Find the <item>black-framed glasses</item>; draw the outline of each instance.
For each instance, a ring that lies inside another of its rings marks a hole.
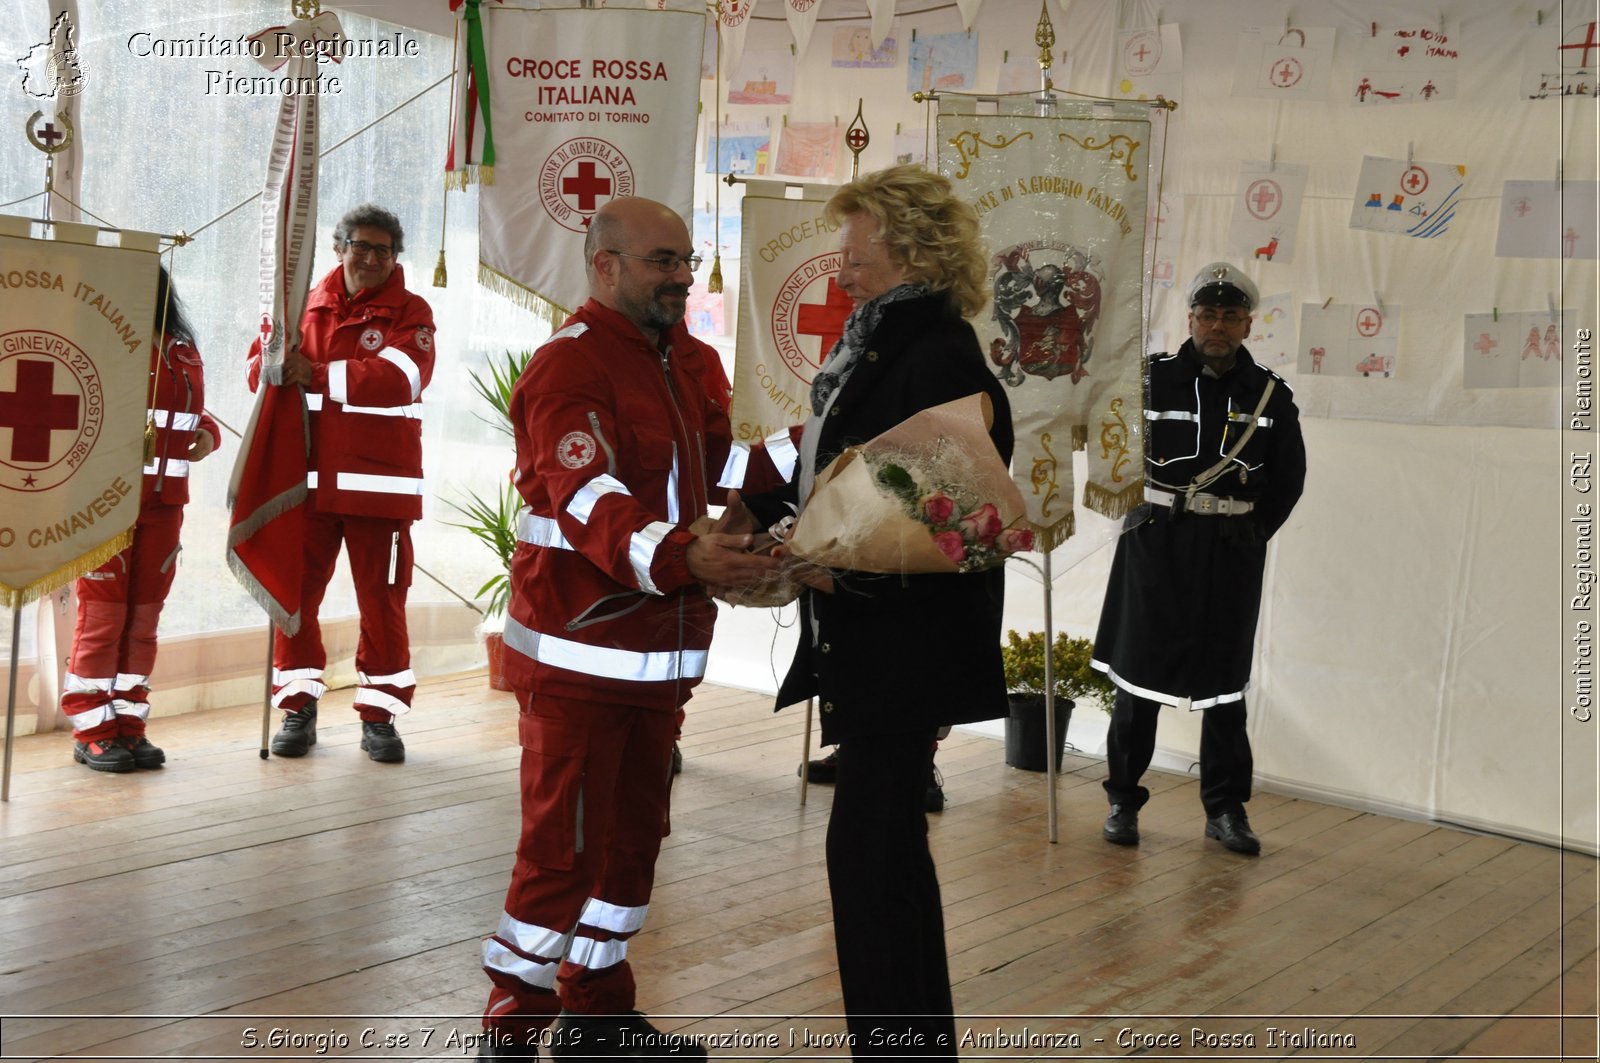
[[[394,254],[393,246],[387,245],[377,245],[362,241],[354,241],[346,238],[343,248],[361,258],[372,256],[379,262],[385,262],[392,258]]]
[[[1238,327],[1250,317],[1249,313],[1232,310],[1220,313],[1213,309],[1205,309],[1192,312],[1199,323],[1209,327],[1220,323],[1231,328]]]
[[[615,249],[604,249],[609,253],[650,263],[656,267],[660,272],[670,274],[677,270],[680,263],[687,265],[691,272],[697,271],[704,261],[702,256],[694,254],[686,256],[667,254],[652,256],[644,256],[630,253]]]

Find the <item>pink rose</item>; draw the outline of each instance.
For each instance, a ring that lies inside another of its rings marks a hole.
[[[955,512],[956,504],[950,497],[941,490],[936,490],[922,499],[921,506],[924,522],[940,527],[949,522]]]
[[[960,521],[962,532],[969,538],[985,546],[991,546],[1004,528],[997,509],[992,503],[986,503],[976,510],[962,517]]]
[[[996,541],[996,546],[1001,552],[1009,554],[1033,550],[1035,540],[1034,533],[1029,528],[1008,528],[1001,532]]]
[[[955,531],[941,531],[934,534],[933,539],[936,546],[953,562],[959,564],[965,559],[966,555],[965,541],[960,533]]]

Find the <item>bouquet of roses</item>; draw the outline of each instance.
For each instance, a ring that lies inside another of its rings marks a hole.
[[[1024,524],[1025,504],[987,432],[993,416],[988,397],[980,393],[922,411],[874,439],[841,453],[816,479],[815,486],[787,542],[790,556],[826,568],[885,573],[972,572],[1002,564],[1011,554],[1033,548],[1034,536]]]

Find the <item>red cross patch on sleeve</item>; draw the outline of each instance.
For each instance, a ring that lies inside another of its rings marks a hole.
[[[562,437],[557,446],[557,457],[563,466],[572,469],[581,469],[594,460],[597,450],[594,438],[588,434],[580,431],[569,433]]]

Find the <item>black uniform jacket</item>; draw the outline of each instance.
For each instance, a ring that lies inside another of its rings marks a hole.
[[[817,696],[823,742],[831,745],[849,737],[921,730],[1000,717],[1008,711],[999,652],[1004,583],[1002,567],[979,573],[900,575],[837,572],[835,593],[807,592],[801,596],[800,646],[777,697],[778,708]],[[1009,463],[1013,445],[1011,413],[1003,388],[986,365],[974,331],[943,294],[890,303],[821,427],[817,450],[817,472],[849,446],[863,443],[924,409],[982,391],[991,397],[995,418],[990,434],[1003,460]],[[745,499],[760,520],[769,524],[784,516],[797,488],[792,483],[783,491]]]
[[[1146,419],[1146,471],[1148,484],[1157,490],[1180,491],[1225,456],[1254,416],[1255,428],[1222,477],[1202,490],[1210,495],[1253,501],[1253,512],[1236,516],[1177,513],[1164,506],[1142,506],[1133,513],[1118,541],[1096,640],[1094,660],[1124,690],[1169,705],[1189,699],[1193,708],[1240,701],[1248,685],[1268,539],[1283,525],[1303,491],[1307,462],[1297,410],[1289,386],[1240,349],[1235,366],[1219,378],[1206,374],[1191,339],[1175,354],[1155,354],[1150,359]],[[1255,413],[1269,380],[1276,385],[1259,417]]]

